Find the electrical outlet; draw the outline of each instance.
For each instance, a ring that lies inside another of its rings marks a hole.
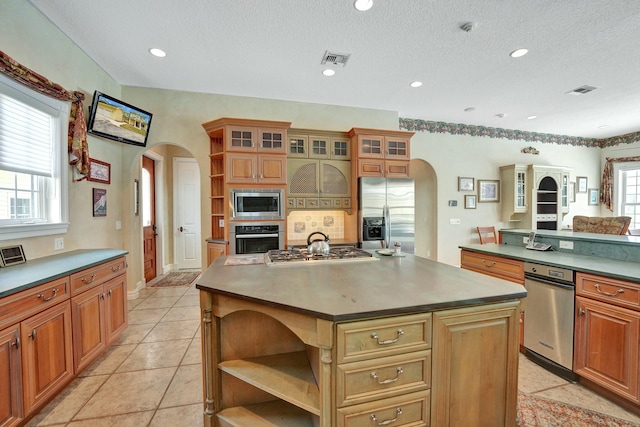
[[[219,222],[219,227],[224,227],[224,219],[220,219]]]
[[[560,249],[564,249],[573,250],[573,246],[574,246],[572,241],[559,241],[559,247]]]
[[[64,239],[62,238],[55,238],[54,241],[54,250],[60,250],[64,248]]]
[[[523,237],[523,242],[524,244],[528,244],[529,242],[529,238],[526,236]]]
[[[120,230],[122,227],[121,221],[117,221],[116,220],[115,225],[116,230]]]

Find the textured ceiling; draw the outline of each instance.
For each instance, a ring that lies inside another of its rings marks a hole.
[[[29,0],[121,85],[138,86],[360,107],[398,111],[401,117],[595,138],[602,138],[640,131],[640,0],[374,0],[374,7],[367,12],[357,12],[351,0],[181,0]],[[321,58],[326,51],[352,54],[345,67],[335,67],[337,74],[330,78],[322,76]],[[573,96],[565,93],[586,84],[599,88],[587,95]],[[147,53],[150,47],[163,48],[169,56],[158,59]],[[529,54],[516,60],[507,54],[523,46],[529,49]],[[475,30],[466,33],[459,28],[465,22],[475,22]],[[409,87],[410,81],[421,80],[425,84],[416,90]],[[525,120],[528,115],[537,115],[537,120]]]

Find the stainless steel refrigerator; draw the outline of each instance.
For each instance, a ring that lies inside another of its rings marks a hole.
[[[415,183],[414,179],[394,178],[359,178],[359,240],[363,249],[370,249],[393,248],[396,241],[402,245],[402,252],[414,253],[415,221]]]

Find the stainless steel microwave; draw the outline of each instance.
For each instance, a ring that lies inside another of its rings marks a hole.
[[[231,218],[235,220],[263,220],[284,219],[284,191],[280,189],[230,189],[232,205]]]

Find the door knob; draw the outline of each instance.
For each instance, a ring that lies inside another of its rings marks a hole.
[[[186,229],[184,229],[181,225],[178,230],[181,232],[186,231]]]

